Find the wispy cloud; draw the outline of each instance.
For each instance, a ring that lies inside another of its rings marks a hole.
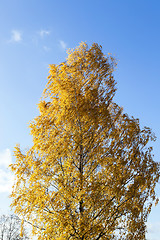
[[[9,41],[14,42],[21,42],[22,40],[22,33],[20,31],[16,30],[12,30],[11,33],[11,40]]]
[[[60,47],[64,50],[66,49],[67,45],[63,40],[60,40],[59,43],[60,43]]]
[[[40,37],[42,37],[42,38],[47,35],[50,35],[51,32],[47,30],[40,30],[39,33]]]
[[[49,47],[45,46],[43,46],[43,49],[47,52],[51,50]]]
[[[14,179],[14,176],[13,175],[8,168],[8,166],[12,163],[12,159],[11,152],[9,149],[6,149],[0,152],[0,193],[3,192],[11,192]]]

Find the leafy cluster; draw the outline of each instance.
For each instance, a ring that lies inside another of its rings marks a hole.
[[[16,163],[11,166],[16,177],[16,181],[12,194],[13,201],[12,205],[16,213],[33,224],[33,234],[37,234],[38,239],[77,240],[141,239],[145,239],[147,217],[150,212],[153,201],[157,202],[155,187],[159,177],[159,165],[153,159],[151,147],[147,147],[147,143],[156,139],[148,127],[140,128],[139,120],[128,116],[113,100],[116,90],[116,83],[114,79],[113,72],[116,65],[115,61],[111,55],[105,56],[102,52],[101,46],[93,44],[90,48],[83,42],[78,48],[69,51],[66,61],[58,65],[50,65],[50,71],[49,80],[44,91],[43,98],[39,104],[40,115],[33,120],[30,125],[34,145],[24,154],[17,145],[15,152]]]

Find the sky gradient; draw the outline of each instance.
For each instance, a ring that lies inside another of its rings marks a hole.
[[[160,65],[160,0],[136,0],[132,1],[124,0],[83,0],[79,1],[71,0],[61,0],[57,1],[51,0],[40,1],[36,0],[2,0],[0,3],[0,206],[1,212],[5,212],[9,211],[10,200],[8,196],[13,181],[13,177],[7,168],[7,165],[15,161],[13,154],[14,146],[19,142],[23,149],[27,148],[32,145],[32,140],[29,134],[28,123],[38,114],[37,105],[39,101],[47,80],[49,64],[58,64],[66,59],[66,49],[78,46],[80,42],[85,41],[89,46],[94,42],[102,45],[104,54],[111,53],[116,58],[118,63],[116,71],[114,75],[117,82],[117,93],[114,100],[130,115],[140,119],[141,126],[150,126],[157,137],[157,141],[153,144],[154,150],[155,160],[159,162],[160,150],[160,130],[159,126],[160,120],[160,75],[159,71]],[[160,235],[160,203],[156,208],[154,207],[148,221],[148,240],[158,240]],[[158,196],[160,197],[159,184],[157,187]]]

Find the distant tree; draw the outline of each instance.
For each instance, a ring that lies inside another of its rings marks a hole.
[[[157,203],[155,188],[160,176],[159,165],[153,160],[152,147],[148,147],[149,142],[156,139],[149,127],[140,128],[139,120],[128,116],[113,100],[116,90],[116,84],[113,74],[116,63],[111,55],[105,56],[102,52],[101,46],[94,44],[89,48],[87,44],[83,43],[74,50],[69,50],[67,60],[58,65],[50,65],[49,81],[44,91],[43,98],[39,104],[40,115],[33,120],[30,125],[33,141],[33,145],[26,153],[22,153],[18,145],[15,150],[16,162],[11,167],[16,176],[16,180],[12,194],[12,206],[17,214],[23,217],[33,225],[33,234],[37,234],[38,239],[75,240],[105,240],[114,239],[141,240],[145,239],[147,217],[150,212],[153,202]]]
[[[0,240],[26,240],[30,239],[26,236],[26,233],[23,233],[23,237],[20,236],[21,230],[21,221],[17,216],[13,215],[4,215],[0,216]]]

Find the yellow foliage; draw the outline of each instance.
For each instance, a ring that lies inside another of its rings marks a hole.
[[[152,159],[152,150],[146,144],[155,138],[150,129],[146,127],[141,130],[138,119],[130,118],[113,100],[116,90],[116,83],[113,76],[113,72],[116,65],[115,59],[111,55],[105,56],[102,52],[102,47],[95,43],[89,48],[86,43],[82,43],[75,50],[69,50],[66,61],[58,65],[50,65],[50,73],[43,97],[39,104],[40,115],[31,122],[30,127],[33,138],[33,147],[23,155],[18,145],[15,149],[16,162],[11,167],[17,179],[12,194],[12,206],[17,214],[33,224],[33,234],[37,234],[38,239],[75,240],[98,240],[119,239],[145,239],[146,220],[150,210],[152,201],[156,202],[155,187],[159,177],[159,165]]]

